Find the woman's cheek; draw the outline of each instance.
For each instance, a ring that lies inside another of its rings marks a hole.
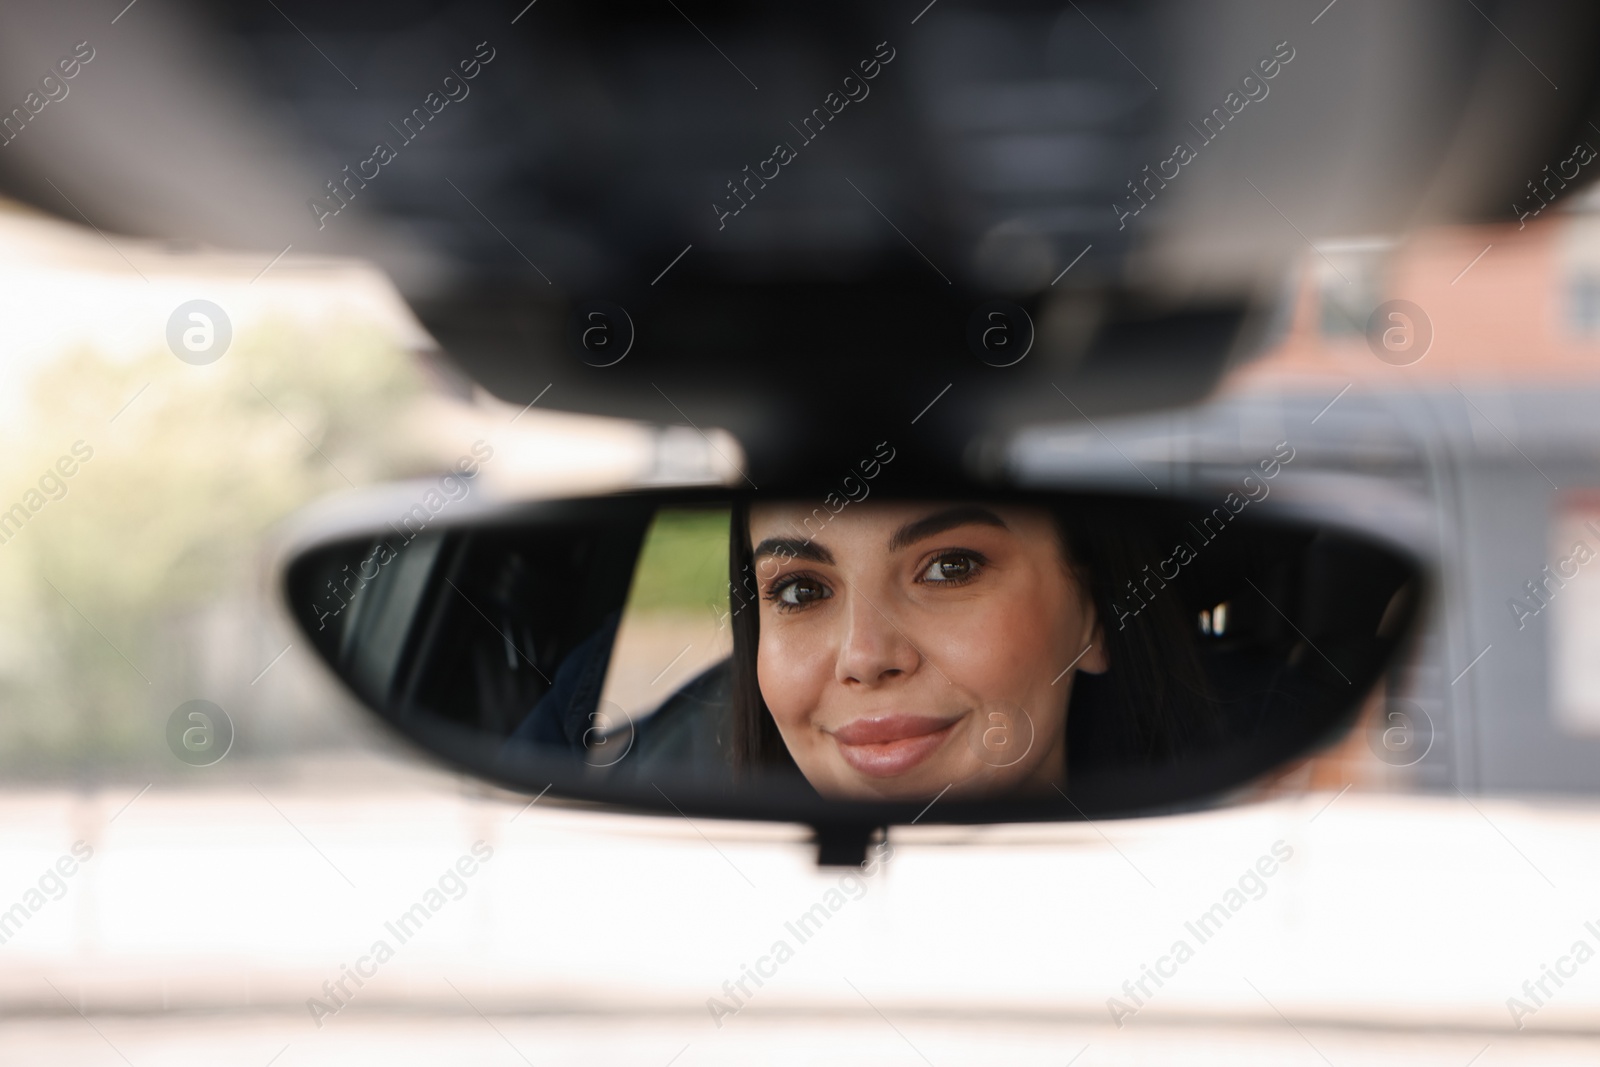
[[[1000,698],[1020,681],[1031,661],[1037,658],[1041,636],[1031,620],[1020,620],[1016,605],[997,605],[989,610],[972,612],[961,619],[959,627],[947,629],[937,640],[944,650],[942,667],[960,684],[979,692],[989,699]]]
[[[1067,662],[1056,663],[1062,646],[1060,621],[1037,598],[1023,595],[1005,602],[995,602],[989,610],[973,613],[960,629],[963,639],[950,645],[948,653],[952,678],[987,699],[1019,700],[1041,679],[1050,680]]]
[[[776,721],[785,728],[803,726],[818,701],[821,687],[818,675],[822,668],[808,642],[797,639],[797,635],[769,632],[764,634],[758,651],[757,674],[763,697]]]

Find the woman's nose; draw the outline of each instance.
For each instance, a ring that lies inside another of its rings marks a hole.
[[[877,685],[890,678],[910,675],[916,671],[921,661],[920,653],[898,624],[876,604],[853,588],[847,595],[850,600],[850,608],[844,615],[844,631],[841,637],[836,666],[836,681],[847,684]]]

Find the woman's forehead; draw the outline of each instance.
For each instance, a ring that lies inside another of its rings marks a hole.
[[[796,501],[753,504],[750,509],[750,534],[756,542],[767,536],[796,535],[825,541],[830,534],[854,537],[883,531],[886,537],[902,531],[908,536],[916,534],[918,527],[933,530],[976,524],[1017,533],[1032,532],[1049,516],[1040,508],[975,501],[945,500],[846,502],[838,511],[820,503]]]

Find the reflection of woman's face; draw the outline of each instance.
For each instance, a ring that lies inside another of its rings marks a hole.
[[[848,505],[817,532],[812,510],[800,505],[751,506],[750,531],[761,598],[757,667],[758,686],[790,753],[811,784],[824,794],[869,799],[931,797],[947,787],[966,794],[1049,787],[1065,770],[1065,714],[1075,669],[1102,672],[1108,665],[1091,601],[1067,568],[1054,523],[1046,512],[1024,507],[876,502]]]

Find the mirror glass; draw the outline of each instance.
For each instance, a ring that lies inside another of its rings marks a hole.
[[[1032,494],[956,499],[787,500],[721,491],[675,491],[538,503],[446,528],[394,525],[304,549],[288,570],[289,597],[301,624],[333,669],[378,715],[435,753],[503,783],[582,798],[776,816],[809,803],[837,813],[862,805],[959,817],[973,805],[1007,804],[1010,817],[1067,818],[1183,807],[1244,787],[1343,733],[1407,628],[1421,591],[1416,563],[1390,545],[1326,525],[1252,515],[1235,493],[1221,506],[1087,494]]]

